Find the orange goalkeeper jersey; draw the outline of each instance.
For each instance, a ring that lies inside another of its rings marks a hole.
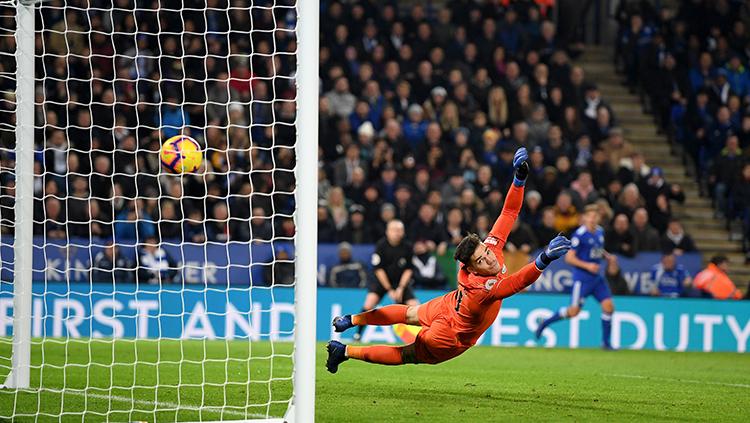
[[[481,276],[470,273],[462,266],[458,274],[458,289],[444,296],[443,301],[444,310],[451,316],[451,326],[455,333],[458,341],[465,346],[473,346],[480,336],[492,325],[500,310],[502,299],[521,291],[536,280],[541,273],[534,263],[529,263],[516,273],[509,275],[503,259],[503,249],[514,222],[518,216],[523,202],[524,188],[512,185],[508,193],[501,213],[484,243],[496,256],[501,267],[501,272],[493,276]]]

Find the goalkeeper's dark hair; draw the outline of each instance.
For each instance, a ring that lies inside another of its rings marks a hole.
[[[459,261],[465,265],[471,265],[471,259],[478,245],[480,245],[482,242],[481,238],[475,233],[471,233],[462,239],[456,248],[454,255],[454,260]]]

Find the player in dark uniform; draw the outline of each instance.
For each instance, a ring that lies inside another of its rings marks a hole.
[[[602,260],[611,255],[604,250],[604,231],[599,224],[600,217],[597,205],[587,205],[584,210],[582,218],[583,225],[576,230],[571,238],[572,249],[566,255],[565,261],[573,267],[573,285],[571,293],[571,302],[569,306],[561,308],[559,312],[540,323],[535,333],[537,340],[541,337],[545,328],[556,321],[574,317],[579,314],[585,298],[591,295],[600,303],[602,311],[601,317],[602,325],[602,347],[607,350],[612,349],[610,338],[614,308],[611,292],[605,278],[601,273]]]
[[[372,265],[374,269],[375,279],[369,285],[369,290],[362,311],[366,312],[375,308],[386,294],[392,299],[394,303],[412,305],[418,304],[411,287],[413,272],[412,265],[413,245],[404,239],[405,231],[404,224],[399,220],[393,219],[386,226],[386,236],[377,242],[372,258]],[[359,326],[354,337],[355,341],[360,339],[365,326]]]

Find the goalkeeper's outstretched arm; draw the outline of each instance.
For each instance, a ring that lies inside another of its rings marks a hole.
[[[506,298],[522,291],[538,279],[542,272],[550,263],[566,254],[571,249],[571,241],[562,235],[557,235],[550,243],[538,256],[535,261],[526,265],[517,272],[498,282],[493,286],[491,298],[494,300]]]
[[[529,172],[529,167],[527,162],[528,156],[526,149],[522,147],[515,152],[513,163],[515,169],[514,180],[506,196],[502,211],[492,228],[489,235],[497,239],[497,245],[502,249],[506,242],[513,225],[519,214],[523,203],[525,183]]]

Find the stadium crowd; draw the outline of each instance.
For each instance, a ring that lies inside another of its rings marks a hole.
[[[684,151],[687,160],[701,186],[703,195],[710,195],[713,199],[717,218],[725,218],[729,228],[735,220],[741,222],[744,252],[750,264],[750,73],[747,68],[750,61],[750,1],[717,0],[713,1],[681,1],[678,9],[658,8],[646,1],[622,1],[617,15],[620,25],[618,44],[618,59],[632,91],[640,91],[646,108],[653,111],[658,123]]]
[[[230,7],[227,1],[209,0],[205,10],[184,7],[183,1],[153,2],[118,2],[115,8],[86,7],[85,2],[51,1],[37,9],[36,78],[43,82],[36,87],[35,222],[35,234],[51,239],[82,238],[114,239],[119,244],[143,243],[147,239],[181,239],[187,242],[289,239],[294,233],[293,213],[295,116],[295,14],[293,1],[257,1],[253,7]],[[205,169],[196,175],[170,176],[161,172],[158,152],[162,141],[181,132],[193,136],[206,148]],[[11,173],[4,173],[3,190],[8,198],[16,185]],[[3,168],[13,169],[13,155],[3,150]],[[13,51],[12,37],[2,37],[3,50]],[[3,222],[13,222],[12,209],[3,210]],[[3,114],[4,124],[13,125],[12,114]],[[3,63],[3,70],[12,72],[11,62]],[[13,107],[13,101],[4,101],[2,108]],[[6,224],[3,232],[12,231],[12,225]],[[15,83],[9,77],[2,82]]]
[[[485,236],[501,208],[504,194],[512,179],[512,154],[520,145],[529,148],[532,169],[522,218],[510,237],[507,249],[528,252],[546,244],[557,232],[569,233],[579,225],[578,214],[587,203],[599,204],[611,251],[631,256],[640,251],[674,250],[678,252],[695,250],[695,245],[671,214],[670,202],[685,200],[680,186],[667,183],[660,168],[651,168],[618,129],[616,118],[594,82],[586,79],[583,69],[572,64],[569,50],[555,38],[555,26],[533,2],[518,2],[506,7],[453,0],[446,8],[432,11],[418,4],[401,14],[392,3],[375,9],[367,2],[331,2],[322,15],[320,58],[321,66],[319,208],[319,242],[372,243],[382,236],[385,222],[395,217],[405,222],[409,240],[438,254],[457,243],[468,230]]]
[[[685,201],[680,187],[665,180],[661,169],[649,166],[617,127],[617,117],[583,69],[570,61],[577,51],[558,39],[547,7],[531,1],[507,2],[450,1],[440,10],[417,3],[405,8],[392,1],[325,1],[321,2],[318,238],[321,243],[376,243],[390,219],[402,219],[416,257],[435,268],[430,256],[443,254],[470,230],[484,237],[502,208],[503,196],[512,179],[512,155],[520,145],[529,149],[531,168],[523,214],[508,239],[507,250],[529,252],[545,244],[560,231],[568,234],[579,225],[578,212],[591,202],[599,205],[609,251],[630,257],[644,250],[680,254],[697,248],[671,213],[671,203]],[[180,240],[192,243],[289,239],[294,235],[294,184],[295,58],[294,15],[291,1],[275,1],[275,8],[227,9],[225,0],[210,0],[207,11],[182,8],[181,3],[165,1],[135,10],[61,7],[53,1],[38,12],[37,78],[45,82],[36,88],[35,234],[51,239],[99,238],[125,244]],[[205,167],[198,175],[169,176],[161,173],[157,150],[164,139],[182,132],[193,136],[207,148]],[[632,59],[637,49],[623,41],[620,56]],[[2,183],[5,196],[15,188],[11,177]],[[142,255],[157,257],[161,252],[142,247]],[[3,221],[12,221],[12,209],[3,208]],[[726,185],[724,193],[736,192],[742,184]],[[12,168],[12,156],[3,154],[4,167]],[[634,45],[646,50],[654,40]],[[105,254],[103,261],[118,260]]]

